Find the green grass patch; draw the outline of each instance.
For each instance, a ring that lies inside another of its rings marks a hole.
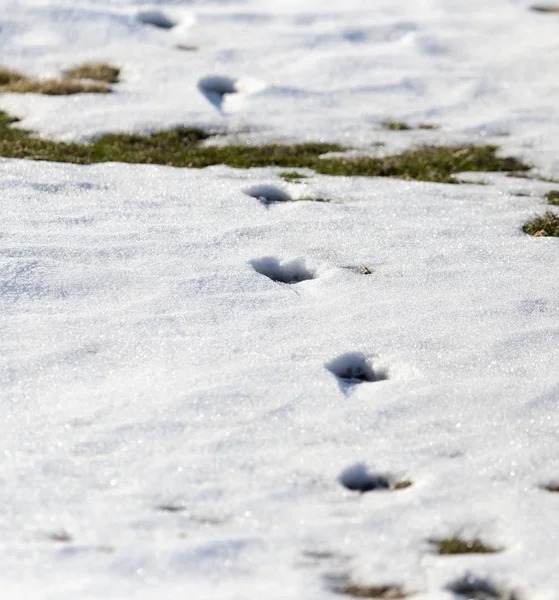
[[[86,82],[71,78],[40,80],[28,77],[18,72],[4,67],[0,67],[0,92],[19,93],[36,93],[48,95],[68,95],[80,93],[108,93],[112,90],[105,82]],[[10,118],[2,112],[0,115],[0,122],[3,123]],[[0,134],[3,134],[3,130],[0,130]]]
[[[478,539],[469,540],[465,540],[458,537],[451,537],[453,538],[439,539],[433,539],[429,540],[431,544],[435,546],[438,554],[441,555],[451,555],[477,553],[495,553],[502,550],[499,548],[493,547],[484,543]]]
[[[550,183],[559,183],[558,179],[551,178],[537,175],[537,174],[522,172],[510,172],[505,176],[512,178],[517,178]]]
[[[544,215],[538,216],[525,224],[522,229],[527,234],[538,237],[559,237],[559,215],[551,211],[547,211]]]
[[[391,131],[407,131],[413,128],[406,123],[398,121],[385,121],[381,122],[381,126],[385,129]]]
[[[497,157],[497,147],[492,145],[472,146],[426,146],[405,151],[398,155],[381,158],[369,157],[355,157],[349,158],[339,157],[322,159],[314,168],[318,173],[332,175],[359,176],[383,176],[446,183],[459,183],[454,175],[461,172],[517,171],[529,170],[529,166],[512,157]]]
[[[65,77],[72,79],[87,79],[109,83],[117,83],[119,79],[120,69],[105,63],[99,62],[87,62],[67,70],[64,73]]]
[[[12,84],[28,79],[27,77],[20,73],[3,66],[0,66],[0,86],[12,85]]]
[[[300,173],[297,171],[284,171],[279,174],[279,176],[283,179],[288,182],[292,182],[301,180],[302,179],[307,178],[307,175]]]
[[[110,87],[104,84],[96,82],[85,82],[77,80],[65,79],[58,80],[52,79],[42,81],[30,79],[25,79],[0,87],[0,91],[4,92],[19,93],[36,93],[46,95],[70,95],[82,93],[111,93]]]
[[[559,206],[559,190],[551,190],[545,194],[545,196],[548,200],[549,204]]]
[[[445,183],[459,183],[454,174],[464,171],[516,171],[529,170],[529,166],[512,157],[497,157],[497,146],[454,146],[446,147],[428,146],[405,151],[398,155],[383,157],[359,156],[321,156],[334,152],[340,153],[347,149],[336,144],[316,143],[291,144],[207,146],[201,143],[211,136],[208,132],[193,128],[180,128],[162,131],[147,135],[123,134],[105,135],[88,144],[80,144],[40,139],[32,136],[31,132],[10,127],[15,119],[0,111],[0,155],[6,157],[84,164],[106,162],[119,162],[168,165],[178,167],[200,168],[221,164],[236,168],[244,168],[274,166],[289,169],[307,168],[320,174],[338,176],[393,177]],[[106,85],[101,83],[90,85]]]

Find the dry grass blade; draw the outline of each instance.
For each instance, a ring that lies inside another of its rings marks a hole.
[[[540,486],[545,490],[554,493],[559,493],[559,484],[557,483],[551,483]]]
[[[199,50],[199,46],[192,44],[193,45],[187,44],[176,44],[175,48],[178,50],[189,52],[195,52]]]
[[[69,69],[64,72],[65,77],[72,79],[87,79],[109,83],[116,83],[119,79],[120,69],[105,63],[99,62],[88,62]]]
[[[27,78],[23,78],[0,86],[0,92],[23,93],[35,93],[47,95],[70,95],[82,93],[110,93],[111,89],[107,84],[99,82],[83,82],[78,80],[68,79],[53,79],[42,81]]]
[[[29,79],[22,74],[16,71],[10,69],[6,67],[0,66],[0,86],[10,85],[22,81]]]
[[[548,211],[540,216],[538,216],[526,223],[523,227],[524,232],[530,235],[538,237],[559,237],[559,216],[552,211]]]
[[[559,6],[541,5],[532,5],[531,7],[530,5],[530,10],[537,12],[544,13],[559,13]]]
[[[92,82],[83,82],[78,80],[68,79],[57,80],[52,79],[41,82],[39,93],[47,95],[69,95],[81,93],[111,93],[111,88],[107,85],[100,82],[96,83]]]
[[[336,593],[354,598],[365,598],[387,600],[398,600],[403,599],[409,596],[399,585],[363,585],[349,582],[345,582],[334,589]]]
[[[440,555],[450,555],[482,553],[496,553],[502,550],[499,548],[493,547],[477,539],[469,540],[465,540],[458,537],[451,537],[453,538],[441,539],[433,539],[429,540],[437,549],[437,553]]]

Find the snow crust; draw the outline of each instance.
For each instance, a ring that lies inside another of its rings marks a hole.
[[[452,598],[447,586],[471,573],[526,598],[556,599],[559,579],[556,563],[559,498],[540,487],[558,479],[559,323],[559,254],[556,240],[525,236],[519,228],[531,216],[546,209],[543,195],[553,184],[483,174],[484,184],[445,185],[394,180],[312,176],[302,184],[283,185],[277,168],[236,170],[220,166],[199,170],[120,164],[81,166],[0,159],[0,376],[2,460],[0,464],[2,598],[102,599],[321,600],[340,597],[327,582],[338,575],[366,585],[399,584],[420,599]],[[388,150],[423,142],[494,141],[528,159],[549,176],[559,176],[558,18],[527,11],[527,2],[352,0],[180,2],[150,5],[127,1],[28,0],[7,2],[0,23],[2,63],[32,74],[48,76],[83,60],[104,59],[124,67],[114,95],[55,97],[3,94],[0,106],[46,137],[82,140],[107,131],[143,131],[180,124],[228,128],[236,140],[318,139],[358,146],[385,140]],[[505,550],[493,555],[436,556],[427,539],[458,535],[482,538]],[[357,356],[388,376],[380,381],[344,381],[328,368]],[[339,482],[376,474],[413,485],[401,490],[352,491]],[[378,123],[387,119],[438,124],[437,131],[385,132]],[[219,111],[201,92],[200,81],[228,83],[216,91]],[[176,43],[199,45],[199,52],[180,52]],[[314,196],[330,199],[329,204],[302,200]]]

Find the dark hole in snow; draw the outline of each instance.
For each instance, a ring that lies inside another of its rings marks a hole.
[[[199,89],[204,92],[211,92],[222,96],[231,93],[236,93],[237,91],[235,79],[226,76],[216,75],[208,76],[201,79],[198,84]]]
[[[163,13],[159,11],[153,10],[147,10],[141,12],[137,14],[137,19],[140,23],[164,29],[170,29],[174,27],[177,23],[171,19]]]
[[[280,264],[276,258],[270,257],[265,257],[251,261],[251,263],[256,272],[266,276],[276,282],[288,284],[295,284],[306,280],[310,280],[315,277],[314,273],[307,268],[304,260],[295,260]]]
[[[457,597],[469,600],[517,600],[516,595],[507,591],[500,590],[488,581],[469,574],[449,585],[447,589],[454,593]]]
[[[365,382],[375,382],[388,379],[388,375],[385,369],[380,368],[374,369],[372,365],[368,362],[364,354],[357,352],[353,352],[344,354],[324,366],[344,383],[353,385]]]
[[[219,110],[221,110],[225,94],[233,94],[238,92],[236,80],[227,76],[213,75],[202,78],[198,83],[198,88],[210,103],[214,105]]]
[[[338,477],[339,482],[346,488],[353,491],[366,492],[376,490],[387,490],[391,488],[391,483],[388,476],[380,474],[373,474],[369,473],[365,465],[360,462],[345,469]]]
[[[161,505],[157,507],[157,511],[158,510],[165,512],[175,513],[184,511],[186,507],[179,505],[174,505],[168,504],[170,505]]]
[[[289,202],[294,199],[284,190],[275,186],[267,184],[262,184],[253,186],[245,191],[246,194],[261,201],[266,204],[278,202]]]

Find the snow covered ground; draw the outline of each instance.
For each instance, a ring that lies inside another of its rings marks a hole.
[[[321,600],[340,598],[336,580],[365,585],[398,585],[419,599],[451,599],[449,585],[469,574],[521,599],[558,599],[559,496],[541,488],[559,481],[557,441],[559,386],[559,253],[556,239],[525,236],[519,228],[532,214],[545,211],[544,193],[554,184],[483,174],[484,184],[447,185],[394,180],[312,176],[300,183],[283,183],[276,168],[237,170],[221,166],[199,170],[116,164],[82,166],[0,159],[1,216],[0,221],[0,394],[1,398],[0,529],[2,598],[94,599]],[[104,59],[124,69],[113,94],[71,96],[1,95],[0,107],[45,137],[83,140],[107,131],[144,131],[181,124],[228,130],[235,141],[322,140],[364,148],[383,140],[388,151],[420,143],[493,142],[529,161],[547,177],[559,177],[559,15],[531,12],[524,0],[327,1],[257,0],[189,1],[149,6],[129,1],[14,0],[4,3],[0,24],[1,63],[28,73],[47,77],[82,61]],[[408,480],[410,487],[359,494],[340,485],[339,474],[358,463],[394,484]],[[480,539],[503,550],[496,554],[438,556],[427,540],[455,536]],[[198,89],[198,82],[214,75],[226,77],[234,90],[217,110]],[[295,197],[318,196],[331,202],[261,202],[252,191],[264,183]],[[347,383],[337,377],[348,367],[357,375],[364,359],[379,380]],[[437,124],[438,130],[384,131],[381,120]],[[197,45],[198,51],[178,51],[176,44]],[[154,27],[154,15],[173,28]]]

